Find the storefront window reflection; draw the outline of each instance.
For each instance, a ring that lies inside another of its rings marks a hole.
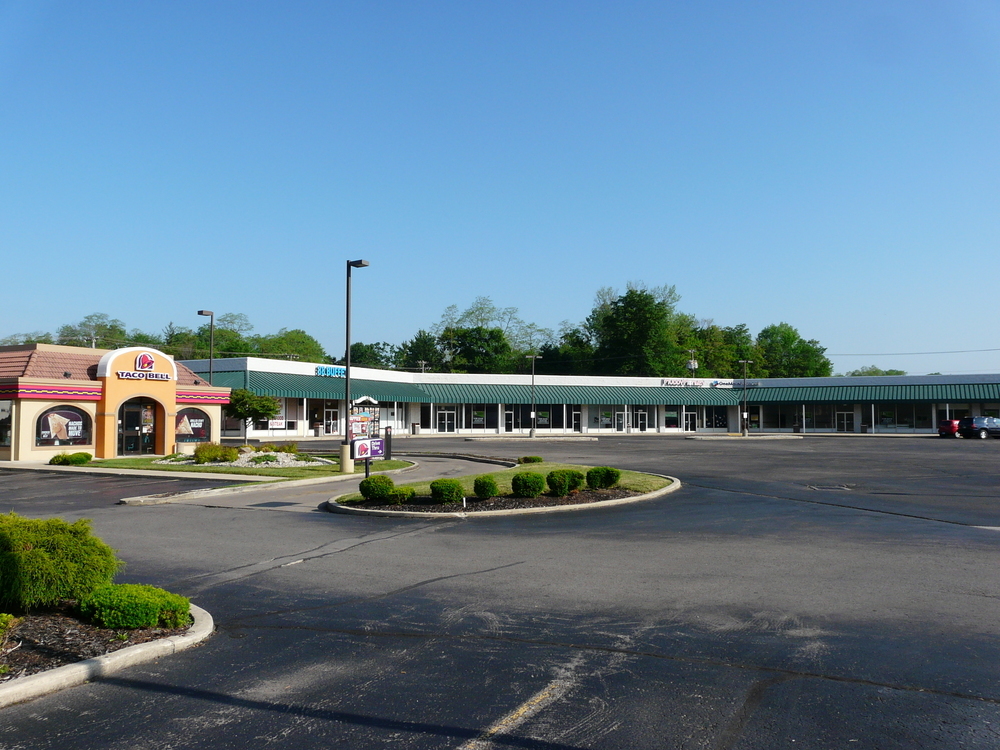
[[[0,447],[9,447],[11,443],[12,417],[12,401],[8,400],[0,400]]]
[[[179,411],[176,418],[176,440],[178,443],[209,442],[211,435],[211,426],[210,419],[204,411],[194,408],[186,408]]]
[[[92,444],[92,420],[87,413],[75,407],[69,406],[58,406],[47,410],[40,415],[36,424],[36,446],[87,445]]]

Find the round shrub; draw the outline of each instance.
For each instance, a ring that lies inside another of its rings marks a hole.
[[[462,484],[458,479],[438,479],[430,483],[431,494],[432,498],[438,502],[448,504],[461,502],[465,494]]]
[[[542,474],[534,472],[524,472],[513,475],[512,480],[512,491],[515,496],[521,498],[533,498],[538,496],[543,492],[546,483],[545,478]]]
[[[621,474],[620,470],[610,467],[593,467],[587,472],[586,479],[587,485],[592,489],[604,489],[613,487],[618,483]]]
[[[391,477],[383,475],[375,475],[362,480],[359,486],[359,490],[365,499],[375,501],[388,501],[395,488],[394,483]]]
[[[415,496],[415,489],[412,487],[398,487],[393,490],[388,499],[391,504],[398,505],[404,504],[412,500]]]
[[[523,456],[517,459],[518,464],[542,463],[544,460],[541,456]]]
[[[272,453],[266,453],[259,455],[255,456],[250,459],[251,463],[256,464],[262,464],[266,463],[277,462],[278,458],[276,454]]]
[[[569,469],[553,470],[546,477],[546,481],[552,494],[561,497],[565,496],[581,488],[585,481],[584,475],[580,471]]]
[[[488,499],[499,495],[499,490],[495,479],[490,475],[484,475],[474,479],[474,491],[477,497],[481,499]]]
[[[174,628],[184,627],[190,623],[190,601],[186,598],[153,586],[137,584],[111,584],[97,589],[78,603],[82,614],[101,627],[130,629],[159,627]]]
[[[80,519],[71,524],[61,519],[35,520],[11,514],[0,514],[0,608],[14,607],[22,610],[33,607],[51,605],[65,599],[81,599],[97,588],[110,584],[114,576],[123,566],[112,548],[91,533],[90,520]]]
[[[240,452],[238,448],[234,446],[225,446],[215,443],[200,443],[195,449],[194,454],[195,464],[201,464],[223,462],[227,463],[236,461],[239,458]]]
[[[92,459],[92,455],[85,452],[71,453],[73,454],[61,453],[53,456],[48,463],[51,465],[83,465],[89,463]]]

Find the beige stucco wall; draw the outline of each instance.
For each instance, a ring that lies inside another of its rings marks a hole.
[[[95,455],[97,403],[90,401],[54,401],[38,399],[22,399],[14,401],[12,412],[12,447],[10,459],[16,461],[41,461],[46,462],[53,456],[59,453],[88,452]],[[77,408],[88,414],[92,420],[91,429],[91,442],[87,445],[35,446],[36,421],[44,411],[56,406]]]

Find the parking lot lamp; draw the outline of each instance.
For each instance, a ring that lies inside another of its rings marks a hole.
[[[346,267],[346,315],[345,370],[345,410],[344,433],[340,454],[341,471],[350,474],[354,472],[354,462],[351,456],[350,434],[351,398],[351,300],[352,268],[361,268],[370,266],[368,260],[348,260]]]
[[[531,375],[531,427],[529,433],[530,438],[536,438],[536,414],[535,391],[535,360],[543,358],[539,355],[525,355],[527,359],[530,359],[532,368]]]
[[[751,360],[737,360],[743,364],[743,403],[741,415],[741,433],[743,437],[748,437],[748,422],[747,399],[747,365],[754,362]]]
[[[210,346],[209,369],[209,384],[213,386],[214,364],[214,312],[207,310],[200,310],[196,313],[200,316],[206,316],[210,317]]]

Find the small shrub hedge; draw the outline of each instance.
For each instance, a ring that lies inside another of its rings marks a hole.
[[[523,456],[517,459],[518,464],[542,463],[544,460],[541,456]]]
[[[383,475],[375,475],[360,481],[359,490],[365,499],[375,501],[385,501],[389,500],[395,488],[393,480],[391,477]]]
[[[99,588],[79,601],[79,608],[82,614],[100,627],[111,628],[150,628],[154,627],[175,628],[184,627],[190,623],[190,603],[187,598],[149,585],[133,584],[111,584]]]
[[[580,471],[569,469],[562,470],[552,470],[546,477],[546,482],[552,494],[560,498],[580,489],[585,484],[585,475]]]
[[[448,504],[461,502],[464,496],[464,490],[461,482],[456,479],[438,479],[430,483],[431,494],[432,498],[441,503]]]
[[[71,454],[65,453],[61,453],[54,456],[48,461],[49,465],[83,465],[89,463],[92,459],[92,454],[84,452],[77,452]]]
[[[32,607],[52,605],[64,599],[82,599],[99,587],[110,584],[114,576],[123,566],[112,548],[92,534],[89,519],[79,519],[71,524],[61,519],[35,520],[9,513],[0,515],[0,608],[16,608],[22,611]]]
[[[388,497],[390,504],[401,505],[411,501],[415,496],[415,489],[412,487],[395,487]]]
[[[474,481],[474,491],[477,497],[481,499],[488,499],[499,495],[499,488],[494,478],[490,474],[477,477]]]
[[[0,613],[0,645],[2,645],[8,633],[17,622],[17,618],[10,614]]]
[[[604,489],[613,487],[618,483],[621,474],[620,470],[610,467],[594,467],[587,471],[586,479],[587,485],[592,489]]]
[[[513,475],[511,482],[512,486],[512,492],[515,497],[524,498],[533,498],[539,496],[544,490],[546,483],[545,477],[542,474],[534,472],[524,472]]]
[[[239,457],[239,449],[234,446],[225,446],[215,443],[200,443],[195,449],[194,454],[195,464],[202,464],[220,462],[226,463],[236,461]]]
[[[255,446],[253,448],[254,452],[285,453],[294,454],[298,452],[298,448],[296,443],[291,443],[283,445],[277,445],[268,443]]]
[[[278,456],[273,453],[264,453],[250,458],[250,462],[254,464],[260,464],[276,462],[278,461]]]

